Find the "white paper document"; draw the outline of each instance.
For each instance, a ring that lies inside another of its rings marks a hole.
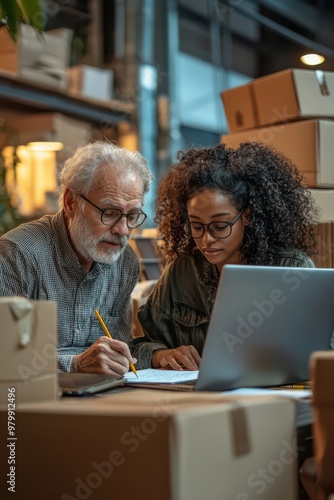
[[[128,372],[126,376],[125,375],[126,382],[136,383],[155,384],[175,384],[182,383],[190,381],[195,381],[198,377],[198,371],[179,371],[171,370],[149,369],[144,369],[142,370],[137,370],[138,377],[133,373]]]
[[[158,384],[165,385],[183,384],[189,382],[195,382],[198,377],[198,371],[181,371],[157,369],[144,369],[142,370],[137,370],[138,378],[133,372],[128,372],[125,378],[125,383],[131,384],[160,385]],[[276,388],[241,388],[222,392],[221,393],[222,395],[235,396],[245,396],[272,395],[284,397],[289,397],[295,399],[300,399],[309,398],[313,395],[311,390],[307,390]]]
[[[259,388],[240,388],[229,391],[225,391],[221,393],[231,396],[235,395],[236,396],[246,396],[255,395],[253,396],[262,395],[272,395],[285,397],[289,397],[294,399],[298,399],[311,398],[312,394],[312,390],[296,389],[287,389],[279,388],[275,389]]]

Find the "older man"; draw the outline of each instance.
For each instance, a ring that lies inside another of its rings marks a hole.
[[[147,218],[142,210],[143,198],[148,191],[152,176],[145,160],[139,152],[130,152],[107,142],[96,142],[79,148],[64,164],[60,177],[59,211],[54,215],[47,215],[36,221],[24,224],[0,237],[0,296],[22,296],[35,300],[52,300],[58,303],[58,361],[60,371],[103,373],[122,375],[128,371],[132,359],[128,345],[130,338],[132,319],[131,293],[139,277],[139,262],[128,242],[133,229],[139,227]],[[99,311],[114,339],[105,336],[94,313],[95,308]]]

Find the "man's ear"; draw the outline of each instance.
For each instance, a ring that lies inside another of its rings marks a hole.
[[[76,210],[75,209],[77,202],[76,198],[74,194],[70,188],[66,188],[63,195],[63,202],[64,210],[66,214],[70,219],[74,216]]]

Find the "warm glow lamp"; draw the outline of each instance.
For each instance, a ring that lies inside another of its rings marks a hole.
[[[58,142],[32,142],[24,146],[19,146],[16,151],[19,160],[14,171],[13,164],[13,156],[14,148],[10,146],[3,149],[7,170],[7,174],[6,183],[9,191],[18,207],[19,212],[24,216],[28,216],[46,211],[46,197],[48,193],[55,193],[57,190],[57,179],[56,172],[57,168],[56,155],[56,151],[63,149],[63,144]]]

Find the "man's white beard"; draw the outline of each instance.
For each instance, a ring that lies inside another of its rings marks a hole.
[[[99,237],[95,237],[92,233],[89,225],[83,214],[80,211],[73,220],[69,230],[72,241],[75,247],[85,259],[89,260],[91,259],[96,262],[107,264],[112,264],[118,259],[128,243],[128,238],[125,236],[120,236],[116,234],[106,233]],[[103,241],[112,242],[120,245],[121,249],[108,248],[108,244],[100,248],[99,243]]]

